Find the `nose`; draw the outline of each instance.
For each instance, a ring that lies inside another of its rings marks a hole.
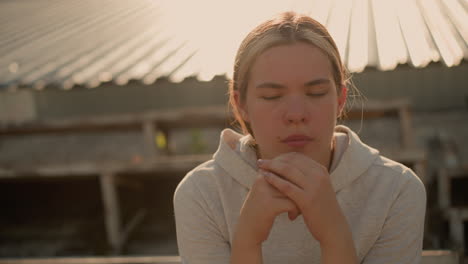
[[[285,106],[284,119],[284,121],[288,124],[293,124],[297,125],[300,124],[307,123],[309,118],[308,117],[306,107],[306,103],[304,99],[295,97],[290,99]]]

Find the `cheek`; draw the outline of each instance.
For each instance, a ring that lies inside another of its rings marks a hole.
[[[275,122],[278,118],[276,114],[275,115],[275,110],[268,106],[264,104],[259,103],[254,105],[254,107],[251,107],[249,113],[249,117],[252,128],[259,131],[258,132],[265,130],[266,130],[272,131],[270,129],[275,126]]]
[[[337,111],[336,109],[337,105],[335,102],[331,101],[327,101],[325,102],[324,102],[313,111],[312,110],[311,122],[316,123],[317,126],[321,126],[323,128],[334,128],[336,124],[336,119]]]
[[[273,104],[259,100],[250,99],[252,100],[247,100],[247,105],[248,109],[247,113],[250,125],[256,137],[261,138],[272,136],[274,131],[278,131],[279,121],[277,107],[274,107]]]

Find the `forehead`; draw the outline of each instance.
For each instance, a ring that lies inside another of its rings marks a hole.
[[[306,82],[316,78],[332,78],[331,63],[327,56],[318,48],[311,44],[301,42],[291,44],[281,45],[270,48],[261,53],[253,63],[250,74],[250,82],[254,82],[270,81],[287,84],[292,84],[296,82]]]

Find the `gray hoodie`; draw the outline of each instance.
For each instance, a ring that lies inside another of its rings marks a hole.
[[[356,134],[345,126],[336,126],[334,137],[338,139],[332,163],[331,181],[339,204],[350,226],[360,263],[419,263],[421,258],[426,202],[425,187],[415,173],[401,164],[381,156],[378,151],[362,143]],[[222,132],[219,147],[212,159],[200,165],[188,173],[177,188],[174,197],[174,205],[179,253],[183,262],[192,264],[199,263],[229,263],[230,255],[230,247],[240,210],[244,200],[258,174],[255,163],[256,159],[255,153],[249,144],[251,138],[227,129]],[[262,246],[264,263],[320,263],[320,245],[309,232],[301,216],[292,222],[285,213],[277,216],[269,236]]]

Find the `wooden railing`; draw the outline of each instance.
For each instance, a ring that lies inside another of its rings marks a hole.
[[[162,131],[167,139],[171,141],[171,130],[180,128],[230,127],[233,118],[225,106],[191,108],[169,111],[150,112],[142,114],[132,114],[107,117],[92,117],[67,120],[48,120],[19,124],[0,124],[0,135],[17,136],[22,136],[53,133],[79,133],[90,131],[139,130],[144,143],[146,156],[137,162],[126,162],[110,160],[106,161],[86,162],[77,161],[72,164],[54,164],[42,165],[21,164],[21,166],[0,167],[0,177],[43,176],[84,175],[95,174],[99,176],[105,213],[105,221],[108,241],[115,253],[119,253],[133,227],[141,220],[141,214],[137,212],[128,225],[122,226],[115,178],[118,174],[132,172],[162,172],[173,171],[184,172],[209,159],[211,155],[173,155],[169,145],[162,149],[157,147],[155,143],[155,136],[157,131]],[[395,100],[382,102],[372,101],[366,102],[362,105],[358,103],[351,108],[347,115],[349,120],[369,119],[392,115],[398,119],[400,126],[400,134],[401,142],[396,142],[400,147],[395,151],[381,151],[386,155],[398,161],[412,165],[418,175],[424,179],[425,169],[425,156],[424,152],[414,147],[409,107],[410,103],[406,100]]]

